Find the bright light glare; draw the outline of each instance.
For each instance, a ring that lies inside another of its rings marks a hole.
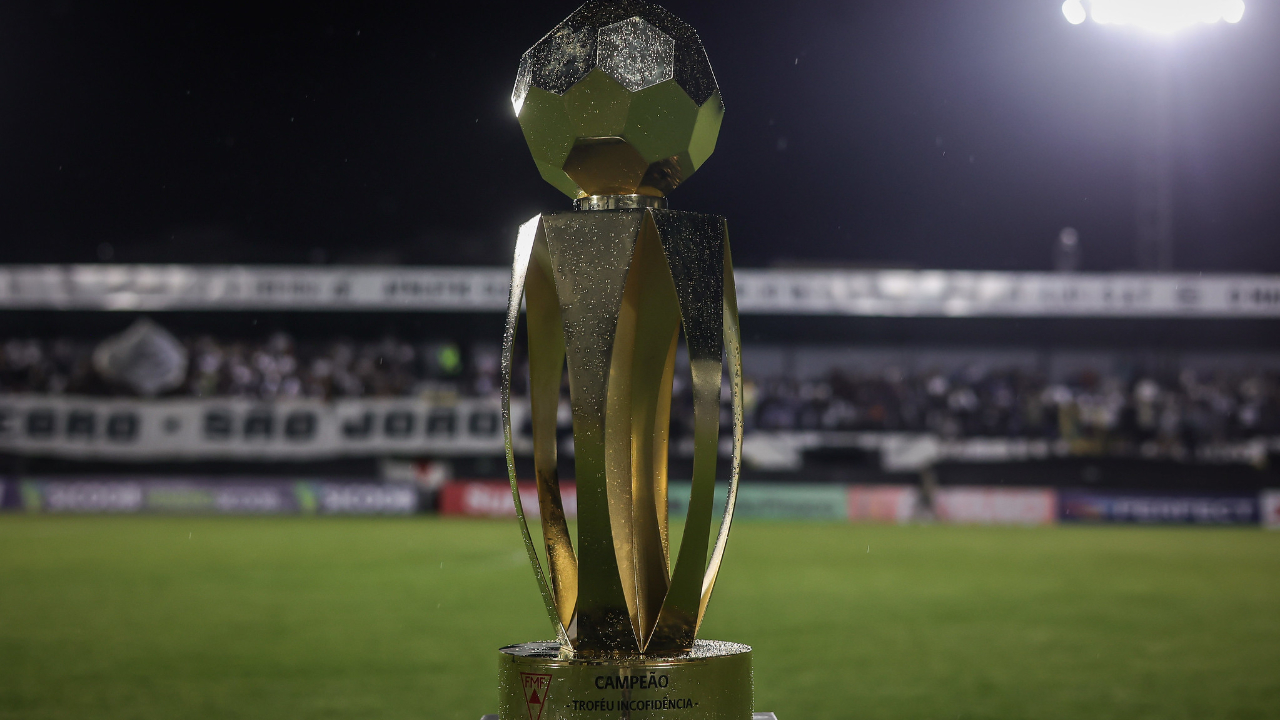
[[[1122,25],[1133,26],[1154,32],[1171,33],[1199,23],[1213,24],[1222,21],[1235,24],[1242,19],[1245,9],[1244,0],[1086,0],[1090,10],[1089,15],[1095,22],[1105,25]],[[1082,0],[1066,0],[1062,7],[1063,14],[1071,24],[1080,24],[1085,18],[1085,9]]]
[[[1065,0],[1062,6],[1062,11],[1065,17],[1071,24],[1076,25],[1083,23],[1087,17],[1087,13],[1080,0]]]

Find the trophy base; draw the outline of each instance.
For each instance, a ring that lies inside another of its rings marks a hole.
[[[754,712],[751,715],[751,720],[778,720],[778,716],[773,714],[770,712]],[[490,714],[480,716],[480,720],[498,720],[498,716],[497,712],[490,712]]]
[[[498,720],[603,720],[607,718],[682,720],[752,720],[754,699],[750,646],[734,643],[698,640],[690,653],[671,657],[609,658],[562,658],[560,644],[555,642],[534,642],[505,647],[500,650]]]

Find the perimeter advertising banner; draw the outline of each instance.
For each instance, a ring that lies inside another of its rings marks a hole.
[[[145,513],[243,514],[406,515],[418,509],[418,490],[412,485],[313,481],[263,481],[198,479],[167,481],[79,479],[60,479],[8,481],[1,484],[0,508],[36,513]]]
[[[515,518],[515,506],[509,482],[503,481],[457,481],[448,483],[441,488],[438,507],[441,514],[476,517]],[[535,518],[539,516],[539,506],[536,484],[532,482],[520,482],[519,487],[521,502],[526,515]],[[576,486],[571,482],[562,482],[560,487],[565,516],[570,519],[576,518],[577,505]]]
[[[1067,522],[1092,522],[1146,524],[1199,524],[1216,525],[1239,524],[1256,524],[1260,521],[1259,505],[1260,497],[1253,495],[1163,494],[1141,493],[1117,493],[1065,490],[1059,493],[1060,520]]]
[[[954,524],[999,524],[1038,525],[1055,523],[1057,516],[1057,494],[1052,488],[1013,488],[966,486],[944,487],[934,491],[931,507],[927,507],[919,488],[912,485],[850,485],[847,490],[849,518],[854,521],[905,523],[925,518]]]
[[[921,510],[919,489],[909,485],[863,485],[749,482],[740,484],[735,511],[736,519],[775,520],[861,521],[905,523],[916,519]],[[935,517],[944,522],[988,524],[1051,524],[1057,516],[1056,492],[1051,489],[1031,488],[957,487],[939,489],[934,500]],[[515,511],[509,485],[502,481],[457,481],[447,484],[441,491],[439,508],[442,514],[478,517],[514,517]],[[690,483],[673,481],[669,486],[668,503],[670,517],[677,520],[687,515]],[[538,501],[535,483],[523,482],[519,485],[522,504],[528,514],[537,515]],[[576,487],[570,483],[562,483],[562,493],[567,517],[576,517]],[[717,483],[714,504],[717,515],[723,511],[727,497],[727,483]]]
[[[906,485],[850,485],[847,490],[848,508],[847,512],[850,520],[857,521],[892,523],[906,523],[915,518],[920,506],[920,492],[916,486]]]
[[[17,509],[21,507],[18,496],[16,483],[6,479],[0,478],[0,511],[4,511]]]
[[[964,524],[994,524],[1041,525],[1054,523],[1058,516],[1057,505],[1058,501],[1057,492],[1051,488],[1012,488],[996,487],[957,486],[938,489],[934,499],[934,512],[937,519],[946,522]]]
[[[735,519],[792,520],[848,520],[847,486],[837,484],[773,483],[752,483],[740,483],[735,508]],[[674,482],[669,484],[668,499],[670,518],[683,519],[687,514],[691,485],[686,482]],[[728,482],[717,482],[715,491],[713,507],[717,517],[722,515],[727,500]]]
[[[745,483],[740,486],[735,513],[736,518],[841,520],[848,519],[848,504],[845,486],[836,484],[815,485],[805,484]],[[514,517],[515,510],[509,484],[502,481],[456,481],[445,485],[441,491],[439,507],[441,514],[480,517]],[[686,482],[674,482],[669,485],[669,511],[671,519],[680,520],[687,514],[690,484]],[[536,486],[533,482],[520,482],[519,486],[521,501],[526,513],[535,516],[539,510]],[[576,518],[576,485],[562,481],[561,488],[566,517]],[[718,482],[714,501],[717,514],[722,513],[727,497],[727,485]]]
[[[1261,499],[1262,513],[1262,524],[1269,529],[1280,529],[1280,490],[1267,490],[1262,493]]]

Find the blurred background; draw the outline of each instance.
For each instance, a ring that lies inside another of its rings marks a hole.
[[[736,541],[710,630],[757,646],[759,709],[808,714],[1088,717],[1268,717],[1280,696],[1280,547],[1262,528],[1280,524],[1280,4],[1266,0],[692,3],[665,5],[700,31],[728,110],[714,157],[671,197],[672,206],[728,217],[744,334],[746,438]],[[568,200],[538,177],[509,103],[519,57],[575,3],[145,4],[59,0],[0,6],[0,538],[0,616],[24,620],[0,625],[0,717],[262,715],[471,717],[492,710],[492,649],[545,634],[513,524],[513,515],[500,421],[499,354],[515,228],[537,212],[567,209]],[[683,513],[692,456],[692,403],[682,354],[672,415],[672,517]],[[514,403],[516,473],[533,478],[527,403]],[[561,478],[574,477],[567,384],[561,404]],[[517,350],[517,391],[528,371]]]

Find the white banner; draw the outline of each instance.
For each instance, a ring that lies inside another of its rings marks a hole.
[[[1109,317],[1280,317],[1280,275],[1192,275],[1117,273],[1023,273],[927,270],[877,270],[873,271],[740,269],[735,273],[739,310],[744,314],[956,317],[1086,316]],[[504,312],[506,307],[510,270],[502,267],[219,266],[144,265],[0,266],[0,309],[62,309],[152,311],[175,310],[242,310]]]
[[[502,455],[504,451],[500,404],[495,400],[462,400],[448,404],[409,399],[344,400],[333,402],[297,400],[266,403],[231,399],[135,400],[15,395],[0,397],[0,451],[29,455],[146,460],[169,459],[304,459],[346,456],[399,455]],[[513,404],[512,413],[517,434],[527,418],[527,404]]]
[[[433,268],[214,266],[146,265],[69,265],[65,266],[0,266],[0,308],[111,310],[396,310],[505,312],[509,283],[509,270],[485,267]]]
[[[970,317],[1070,316],[1127,317],[1280,317],[1280,276],[1252,275],[1091,274],[1019,273],[959,271],[741,271],[736,272],[738,304],[743,314]]]

